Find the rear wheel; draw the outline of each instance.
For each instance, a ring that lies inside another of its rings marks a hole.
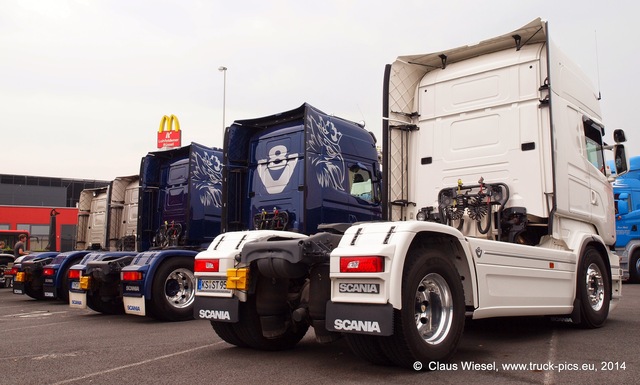
[[[243,340],[239,338],[235,330],[234,331],[233,323],[222,322],[216,321],[210,321],[213,329],[220,338],[224,341],[232,345],[240,347],[247,347],[247,344]]]
[[[603,326],[608,316],[611,296],[611,288],[609,276],[607,273],[605,265],[600,254],[596,249],[590,247],[585,250],[584,256],[579,266],[577,288],[580,300],[580,325],[586,328],[597,328]]]
[[[453,263],[437,250],[422,250],[413,251],[408,257],[408,264],[404,269],[402,288],[402,310],[395,310],[394,335],[380,340],[383,348],[389,358],[397,365],[408,368],[429,368],[428,362],[446,362],[454,355],[464,328],[465,306],[463,289],[460,277]]]
[[[24,293],[28,296],[35,299],[40,300],[46,299],[45,298],[44,291],[42,285],[36,286],[33,282],[29,281],[24,283]]]
[[[352,352],[357,356],[376,365],[391,365],[392,363],[382,347],[380,342],[382,337],[351,333],[346,333],[344,336]]]
[[[240,303],[239,322],[233,324],[238,337],[248,346],[255,349],[273,351],[284,350],[293,348],[304,336],[308,329],[309,325],[304,322],[298,323],[290,320],[285,331],[282,335],[272,338],[267,338],[263,336],[260,318],[256,309],[255,296],[251,295],[246,302]]]
[[[154,277],[152,289],[153,296],[149,302],[150,313],[154,318],[165,321],[184,321],[193,319],[193,306],[195,298],[195,288],[196,280],[193,272],[194,258],[186,257],[174,257],[166,260],[158,269]]]
[[[124,314],[124,306],[122,300],[119,298],[104,298],[100,296],[99,292],[88,292],[86,297],[87,303],[87,307],[95,311],[103,314],[112,315]],[[68,290],[67,293],[68,296]]]
[[[67,264],[67,267],[62,271],[60,276],[61,280],[60,290],[57,294],[58,299],[66,303],[70,302],[69,301],[69,281],[68,274],[70,267],[74,265],[79,262],[81,258]]]

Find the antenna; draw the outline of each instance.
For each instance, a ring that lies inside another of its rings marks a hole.
[[[597,30],[594,30],[594,34],[596,53],[596,57],[597,77],[598,97],[597,100],[601,100],[600,81],[599,61],[598,47],[597,36]]]

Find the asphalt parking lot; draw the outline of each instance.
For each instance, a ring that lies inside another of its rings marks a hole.
[[[468,321],[459,349],[452,362],[435,366],[431,372],[417,372],[391,367],[374,366],[353,356],[343,340],[324,346],[316,343],[311,331],[294,350],[280,352],[263,352],[233,347],[220,340],[206,321],[192,321],[177,323],[161,323],[148,318],[131,316],[107,316],[88,310],[72,309],[66,304],[55,301],[38,301],[12,293],[10,289],[0,289],[0,326],[3,331],[0,364],[0,384],[153,384],[186,383],[192,384],[225,383],[247,384],[296,383],[366,383],[513,384],[623,384],[636,383],[640,366],[637,350],[640,342],[640,285],[624,285],[622,303],[611,315],[605,327],[595,330],[581,330],[570,325],[541,318],[510,318]]]

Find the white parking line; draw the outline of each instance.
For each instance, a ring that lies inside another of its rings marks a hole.
[[[138,362],[125,365],[118,367],[88,374],[84,376],[74,378],[66,380],[51,384],[52,385],[57,385],[66,384],[70,383],[113,372],[129,368],[146,364],[152,362],[169,358],[183,354],[188,353],[217,345],[225,342],[223,341],[218,341],[218,342],[186,350],[165,355],[150,359],[145,360]]]
[[[41,310],[42,311],[35,311],[24,313],[18,313],[1,316],[4,318],[14,317],[27,318],[43,317],[47,317],[54,314],[62,314],[67,313],[67,311],[63,311],[53,312]]]
[[[549,342],[549,347],[548,362],[556,363],[557,341],[557,335],[555,327],[552,331],[551,338]],[[555,383],[554,376],[556,371],[549,369],[544,373],[544,385],[550,385]]]

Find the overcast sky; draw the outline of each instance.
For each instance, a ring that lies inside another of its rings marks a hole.
[[[362,121],[380,138],[382,106],[382,82],[384,66],[402,55],[427,53],[461,46],[510,32],[539,17],[548,21],[551,39],[579,63],[601,92],[603,117],[609,141],[613,128],[625,128],[628,137],[627,152],[632,155],[640,154],[640,128],[634,118],[639,109],[639,81],[638,19],[640,4],[637,0],[596,1],[592,0],[517,1],[507,0],[395,0],[329,1],[279,0],[233,1],[177,0],[0,0],[0,117],[1,151],[0,174],[11,174],[106,180],[138,173],[141,156],[156,150],[158,125],[163,115],[176,114],[181,124],[183,146],[193,141],[208,146],[222,147],[224,76],[217,68],[226,65],[226,126],[235,120],[255,118],[293,109],[307,102],[325,112],[356,121]]]

